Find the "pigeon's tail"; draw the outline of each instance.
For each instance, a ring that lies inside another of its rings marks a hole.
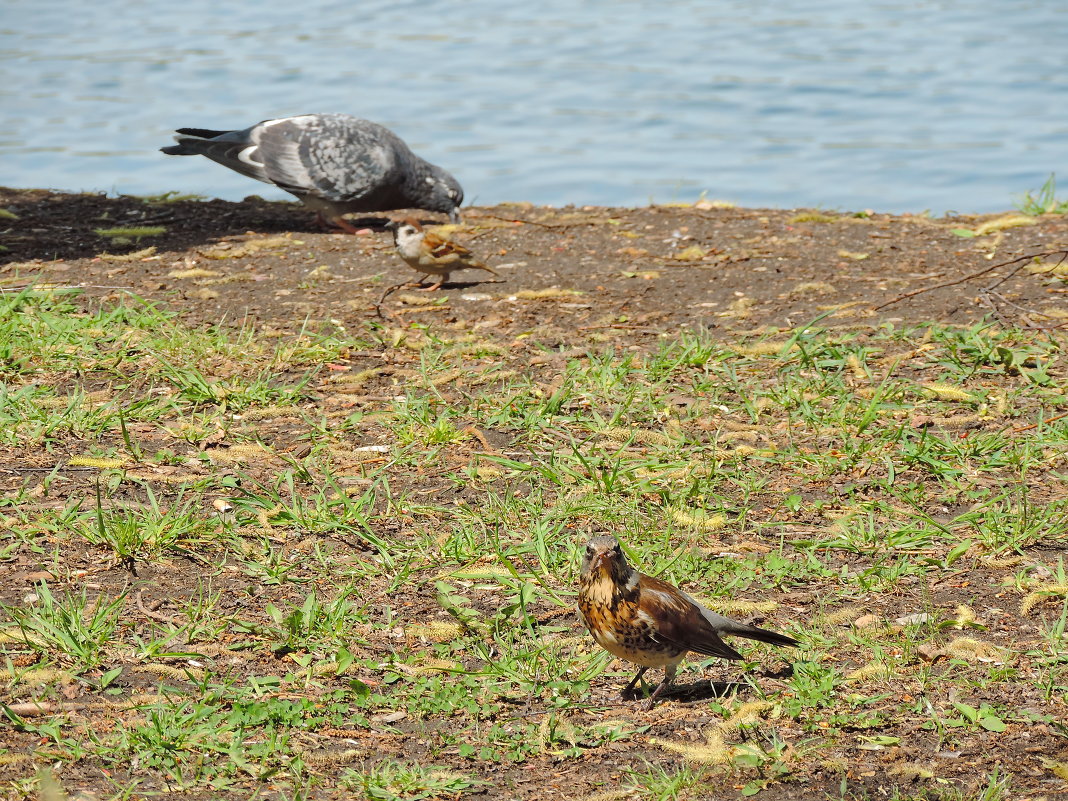
[[[256,144],[250,140],[248,131],[222,131],[192,128],[182,128],[177,130],[174,137],[177,144],[160,148],[164,154],[181,156],[202,155],[248,177],[268,183],[275,183],[267,173],[264,163],[259,158]]]
[[[205,148],[198,145],[204,142],[234,132],[232,131],[219,131],[206,129],[182,128],[176,131],[175,139],[178,144],[160,148],[161,152],[170,155],[205,155]]]

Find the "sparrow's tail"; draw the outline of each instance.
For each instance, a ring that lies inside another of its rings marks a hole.
[[[501,275],[491,268],[486,265],[480,262],[476,262],[469,265],[469,266],[474,268],[483,270],[492,274],[498,277]]]

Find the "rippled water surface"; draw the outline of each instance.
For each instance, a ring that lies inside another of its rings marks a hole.
[[[1068,182],[1068,8],[1064,0],[1000,3],[987,0],[831,1],[660,0],[423,3],[266,0],[259,3],[6,0],[0,20],[0,185],[147,194],[175,190],[228,198],[289,196],[202,159],[166,157],[157,152],[177,126],[240,128],[264,118],[311,111],[344,111],[382,122],[397,131],[418,153],[456,173],[471,201],[632,205],[694,199],[701,193],[751,206],[805,206],[892,211],[998,211],[1058,170]]]

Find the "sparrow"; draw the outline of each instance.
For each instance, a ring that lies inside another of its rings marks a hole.
[[[392,230],[396,249],[400,256],[410,267],[428,276],[436,276],[438,280],[429,287],[422,287],[425,277],[416,284],[424,291],[435,291],[447,282],[452,271],[467,268],[484,270],[499,277],[497,272],[476,260],[468,249],[432,231],[424,230],[420,223],[410,217],[388,223],[386,227]]]
[[[202,155],[246,176],[275,185],[292,194],[317,213],[320,222],[326,220],[352,234],[358,230],[343,219],[342,214],[378,212],[409,208],[446,213],[457,223],[464,190],[449,172],[418,157],[396,133],[374,122],[343,114],[309,114],[262,121],[246,129],[226,131],[182,127],[174,133],[177,144],[159,149],[167,155]]]
[[[583,555],[577,605],[580,617],[598,644],[613,655],[638,664],[641,668],[622,694],[626,698],[649,668],[664,668],[664,678],[649,697],[647,709],[651,709],[662,692],[674,682],[678,665],[689,651],[732,660],[741,660],[743,656],[721,639],[721,635],[732,635],[782,646],[796,646],[800,643],[792,637],[735,621],[707,609],[686,593],[668,583],[640,572],[628,563],[620,545],[613,536],[600,536],[590,540]]]

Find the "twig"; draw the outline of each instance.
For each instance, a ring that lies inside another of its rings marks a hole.
[[[588,225],[594,225],[599,223],[596,220],[584,221],[578,221],[570,223],[547,224],[534,221],[514,218],[509,218],[486,213],[480,213],[476,218],[485,218],[494,219],[507,222],[531,225],[544,228],[548,230],[559,230]]]
[[[1010,322],[1004,318],[997,306],[997,301],[1022,313],[1021,317],[1024,327],[1033,330],[1057,330],[1068,327],[1068,323],[1063,323],[1052,325],[1044,325],[1033,322],[1031,317],[1049,317],[1047,313],[1024,307],[1010,300],[999,293],[991,291],[988,287],[980,290],[980,300],[998,317],[998,321],[1011,328]]]
[[[133,291],[133,287],[129,286],[93,285],[86,284],[72,285],[35,284],[9,285],[0,286],[0,293],[11,292],[21,292],[32,288],[36,288],[42,291],[72,291],[80,289],[98,289],[121,290]]]
[[[15,473],[38,472],[51,472],[58,469],[71,472],[87,472],[100,470],[100,468],[89,466],[70,466],[63,464],[55,464],[55,465],[44,467],[12,467],[0,466],[0,471]]]
[[[149,609],[144,606],[142,595],[142,591],[139,590],[135,596],[135,601],[136,605],[141,612],[148,617],[161,622],[170,623],[175,623],[176,621],[174,617],[163,615]]]
[[[452,310],[452,307],[445,305],[427,305],[401,309],[396,310],[395,314],[400,315],[410,313],[447,311]]]
[[[62,711],[74,711],[84,708],[84,704],[74,703],[59,703],[40,701],[30,701],[4,705],[4,708],[16,715],[23,717],[51,714]]]
[[[1068,412],[1065,412],[1046,419],[1042,421],[1019,427],[1012,429],[1010,433],[1019,433],[1037,428],[1041,425],[1049,423],[1063,418],[1068,417]]]
[[[580,331],[595,330],[614,329],[623,330],[646,331],[656,330],[649,326],[615,323],[617,324],[610,324],[585,326],[581,326],[576,329]]]
[[[388,287],[376,303],[374,307],[376,315],[377,316],[383,319],[388,319],[392,316],[389,313],[383,314],[382,309],[382,305],[388,296],[397,290],[408,285],[411,282],[403,282],[389,287]]]
[[[878,311],[889,306],[924,293],[961,284],[987,274],[997,269],[1011,265],[1036,259],[1040,259],[1055,255],[1063,254],[1062,261],[1068,256],[1068,250],[1058,250],[1020,256],[1014,259],[996,264],[978,271],[973,272],[955,280],[944,282],[914,290],[900,295],[888,301],[873,307],[873,311]],[[1006,280],[1018,271],[1014,271],[1001,280]],[[997,286],[1001,281],[992,285]]]

